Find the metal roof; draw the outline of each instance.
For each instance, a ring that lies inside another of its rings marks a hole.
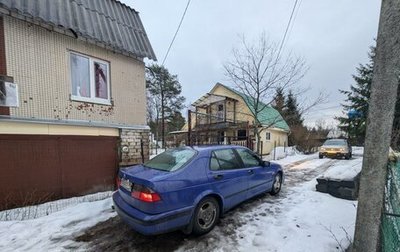
[[[86,40],[90,42],[129,56],[142,58],[146,57],[153,60],[157,60],[137,11],[116,0],[0,0],[0,13],[8,15],[30,22],[41,25],[51,26],[56,31],[60,31]]]

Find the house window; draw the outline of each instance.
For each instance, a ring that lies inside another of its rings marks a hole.
[[[73,100],[111,105],[110,98],[109,63],[98,59],[76,53],[70,53],[71,79],[71,84],[72,92],[71,99]]]
[[[245,130],[238,130],[237,133],[237,140],[246,140],[247,138],[247,131]]]
[[[270,132],[266,132],[266,139],[267,141],[271,140],[271,133]]]
[[[219,104],[221,105],[218,105],[218,111],[224,111],[224,107],[223,104]]]

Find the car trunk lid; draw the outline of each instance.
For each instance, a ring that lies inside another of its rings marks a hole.
[[[155,214],[159,212],[158,209],[160,209],[162,204],[163,204],[162,197],[157,190],[155,182],[169,174],[169,172],[153,169],[146,167],[142,165],[137,165],[129,168],[121,169],[119,175],[120,182],[119,183],[119,191],[123,199],[129,204],[133,207],[146,213]]]

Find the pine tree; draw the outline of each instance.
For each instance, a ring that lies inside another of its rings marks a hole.
[[[355,145],[362,145],[364,144],[366,129],[366,119],[368,112],[368,101],[370,97],[370,92],[373,74],[374,59],[375,53],[375,48],[371,47],[369,54],[370,63],[363,65],[361,63],[357,69],[357,75],[352,75],[356,83],[350,87],[350,91],[344,90],[338,90],[347,96],[346,100],[346,104],[342,104],[346,116],[336,118],[339,122],[339,127],[342,131],[346,132],[351,143]],[[354,114],[354,117],[348,116],[349,112]]]
[[[289,90],[286,100],[285,105],[283,112],[283,116],[290,128],[291,127],[303,125],[303,121],[302,114],[299,108],[296,97],[295,96],[292,92],[293,91]]]
[[[285,120],[290,128],[291,132],[288,138],[289,146],[299,146],[307,133],[307,129],[303,125],[303,121],[302,114],[300,110],[299,105],[297,102],[297,99],[290,89],[286,98],[285,104],[282,115]]]
[[[155,130],[156,137],[160,135],[159,132],[161,127],[161,136],[163,147],[165,149],[165,136],[167,132],[165,126],[169,122],[165,119],[173,117],[174,114],[178,112],[183,108],[185,99],[181,94],[182,89],[180,84],[176,75],[172,75],[164,66],[161,66],[154,64],[146,68],[146,87],[154,106],[147,106],[151,109],[155,109],[155,113],[147,113],[150,114],[155,114],[154,123],[150,123],[151,128]]]
[[[282,116],[284,111],[285,105],[285,98],[283,88],[280,87],[276,89],[276,93],[274,97],[273,103],[272,104],[273,108],[275,108]]]

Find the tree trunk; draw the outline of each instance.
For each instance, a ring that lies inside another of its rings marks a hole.
[[[384,206],[384,195],[386,180],[388,156],[398,85],[398,78],[400,75],[400,6],[400,0],[382,0],[381,13],[378,34],[375,61],[367,122],[367,127],[363,165],[360,182],[359,199],[357,210],[357,215],[355,235],[353,247],[353,251],[358,252],[373,252],[382,250],[379,243],[380,237],[380,229],[383,206]]]
[[[162,144],[162,148],[165,149],[165,114],[164,112],[165,108],[164,95],[162,91],[161,92],[161,126]]]

